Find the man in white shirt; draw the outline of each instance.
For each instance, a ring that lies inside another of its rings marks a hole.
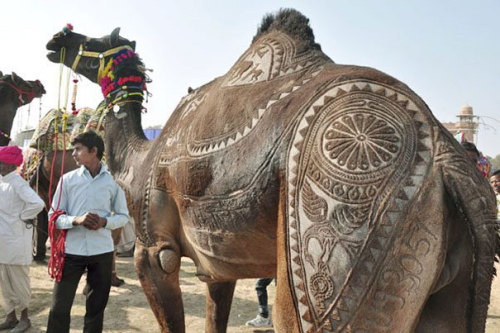
[[[497,201],[497,223],[500,223],[500,170],[496,170],[492,175],[490,178],[490,183],[495,193]]]
[[[57,229],[67,230],[65,244],[64,263],[61,280],[54,285],[53,300],[48,321],[47,333],[62,333],[69,332],[70,324],[70,313],[75,293],[82,274],[87,268],[87,282],[90,288],[86,296],[86,313],[84,319],[84,332],[102,332],[104,312],[108,300],[111,283],[112,263],[114,248],[111,231],[126,224],[129,218],[124,192],[117,184],[105,166],[101,162],[104,150],[103,140],[94,132],[85,132],[74,138],[72,142],[74,148],[73,157],[80,168],[65,174],[61,179],[53,198],[52,206],[49,212],[49,218],[57,211],[65,211],[56,220]]]
[[[17,168],[23,162],[22,151],[16,146],[0,147],[0,273],[0,300],[7,315],[6,320],[0,326],[0,330],[11,329],[11,332],[25,332],[31,325],[28,315],[28,307],[31,295],[29,273],[29,269],[32,258],[32,245],[33,226],[25,222],[34,218],[43,209],[44,204],[40,197],[33,191],[27,182],[15,172]],[[17,320],[15,309],[17,305],[21,311],[20,321]]]

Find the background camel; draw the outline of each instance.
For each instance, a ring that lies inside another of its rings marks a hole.
[[[0,146],[5,146],[9,144],[12,125],[18,107],[30,103],[35,97],[40,98],[45,92],[44,87],[38,80],[34,81],[25,81],[13,72],[11,75],[4,75],[0,70]]]
[[[135,258],[139,278],[162,331],[181,332],[185,330],[179,283],[179,257],[188,256],[195,262],[198,277],[207,284],[206,332],[224,332],[236,279],[277,275],[278,284],[274,310],[275,329],[280,332],[407,332],[412,331],[483,332],[492,278],[496,233],[494,221],[495,203],[493,193],[459,145],[434,117],[423,101],[403,83],[379,71],[364,67],[337,65],[322,52],[305,17],[291,9],[265,17],[251,45],[228,72],[184,96],[157,140],[147,143],[141,128],[142,92],[145,88],[144,66],[134,51],[135,43],[119,36],[117,28],[111,35],[97,39],[71,32],[58,33],[47,43],[49,61],[59,62],[61,47],[67,49],[64,64],[101,86],[108,108],[105,139],[109,168],[131,197],[130,210],[136,222],[137,240]]]

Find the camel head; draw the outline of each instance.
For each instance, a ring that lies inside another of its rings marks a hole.
[[[12,89],[12,93],[14,97],[15,95],[20,106],[30,103],[34,98],[38,98],[46,93],[44,87],[39,80],[31,81],[25,81],[14,72],[10,75],[2,75],[2,72],[0,72],[0,86],[8,86]]]
[[[124,47],[135,51],[135,41],[130,41],[118,35],[121,28],[115,28],[109,35],[99,38],[92,38],[72,31],[72,26],[68,24],[63,30],[55,34],[51,40],[47,43],[46,48],[50,51],[46,56],[51,62],[58,63],[62,61],[66,66],[71,68],[76,72],[86,77],[93,82],[99,83],[100,79],[99,74],[103,70],[104,64],[114,54]]]

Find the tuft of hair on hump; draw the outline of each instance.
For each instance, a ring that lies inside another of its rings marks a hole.
[[[315,42],[315,39],[313,31],[309,24],[309,19],[297,10],[289,8],[283,8],[274,14],[269,13],[264,16],[255,36],[253,38],[252,43],[261,36],[274,30],[281,31],[298,40],[304,43],[306,47],[321,50],[321,46]]]

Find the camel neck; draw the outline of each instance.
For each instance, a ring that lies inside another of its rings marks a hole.
[[[9,144],[10,140],[10,136],[13,122],[16,112],[17,108],[17,104],[9,98],[12,95],[3,89],[0,89],[0,96],[5,96],[3,100],[0,100],[0,146],[5,146]]]
[[[119,107],[119,111],[115,114],[111,110],[106,117],[105,142],[107,155],[107,164],[110,171],[114,174],[128,169],[136,153],[142,152],[149,147],[149,142],[145,136],[141,124],[141,113],[142,105],[138,103],[126,103]]]

